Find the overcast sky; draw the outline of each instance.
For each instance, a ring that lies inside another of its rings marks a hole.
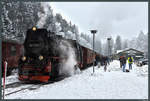
[[[50,4],[52,7],[54,11],[54,12],[59,13],[63,16],[63,18],[67,19],[68,23],[70,21],[78,26],[80,32],[83,32],[87,34],[89,34],[91,33],[87,30],[93,29],[97,29],[98,31],[97,35],[96,35],[98,39],[103,39],[103,40],[110,36],[114,37],[115,39],[117,35],[121,35],[123,39],[124,37],[125,39],[129,38],[136,37],[141,30],[143,30],[146,34],[148,31],[148,3],[146,2],[51,2]]]

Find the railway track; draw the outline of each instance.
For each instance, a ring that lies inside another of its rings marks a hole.
[[[28,84],[22,83],[21,82],[14,82],[14,83],[8,84],[6,85],[6,90],[8,90],[8,89],[19,88],[19,89],[5,94],[5,96],[11,95],[11,94],[15,94],[15,93],[21,92],[21,91],[24,91],[24,90],[35,90],[45,85],[52,84],[56,82],[63,80],[64,78],[66,78],[66,77],[61,77],[56,79],[52,81],[50,81],[46,83],[39,83],[39,84],[29,84],[29,85]],[[24,87],[24,86],[27,86],[27,87]],[[19,88],[20,86],[21,88]],[[22,87],[21,86],[22,86]]]
[[[43,85],[42,84],[38,85],[33,85],[26,87],[21,88],[12,92],[10,92],[4,95],[6,96],[17,93],[18,92],[20,92],[28,89],[29,90],[34,90],[39,88]]]
[[[20,86],[21,84],[21,82],[13,82],[15,83],[6,84],[5,90],[6,89],[11,88],[15,88]]]

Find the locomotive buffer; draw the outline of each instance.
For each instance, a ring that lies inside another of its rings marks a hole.
[[[95,70],[94,69],[95,62],[95,59],[94,54],[95,56],[94,48],[95,36],[95,35],[97,32],[97,30],[90,30],[91,32],[92,35],[93,33],[93,58],[94,56],[93,61],[93,75]]]

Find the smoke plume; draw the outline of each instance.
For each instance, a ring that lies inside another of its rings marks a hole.
[[[37,23],[37,27],[39,28],[43,28],[43,27],[46,22],[46,20],[48,15],[47,8],[48,10],[48,5],[44,3],[41,3],[41,5],[43,9],[43,11],[42,12],[38,12],[38,15],[40,19],[39,20]]]
[[[60,73],[63,74],[67,75],[68,76],[73,75],[75,71],[75,65],[77,64],[75,52],[74,48],[73,48],[69,42],[62,40],[59,47],[61,56],[59,57],[64,58],[66,59],[63,59],[62,64],[60,67]]]

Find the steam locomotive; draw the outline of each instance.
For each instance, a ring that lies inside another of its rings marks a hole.
[[[23,45],[24,45],[24,53],[22,57],[20,58],[19,63],[18,73],[20,82],[21,81],[33,81],[48,82],[49,80],[53,80],[63,75],[60,72],[61,67],[62,69],[62,64],[66,61],[68,57],[67,54],[61,53],[63,52],[60,48],[59,46],[63,45],[62,44],[67,46],[65,51],[70,47],[74,50],[75,54],[75,59],[76,57],[77,62],[74,66],[74,68],[78,67],[81,69],[83,69],[87,67],[88,66],[92,65],[94,58],[95,60],[96,55],[101,56],[98,54],[93,54],[93,50],[87,48],[79,44],[76,40],[66,39],[59,35],[57,35],[53,32],[50,32],[45,29],[38,29],[35,27],[31,28],[33,29],[28,29],[27,32],[25,41]],[[66,44],[69,43],[69,45]]]

